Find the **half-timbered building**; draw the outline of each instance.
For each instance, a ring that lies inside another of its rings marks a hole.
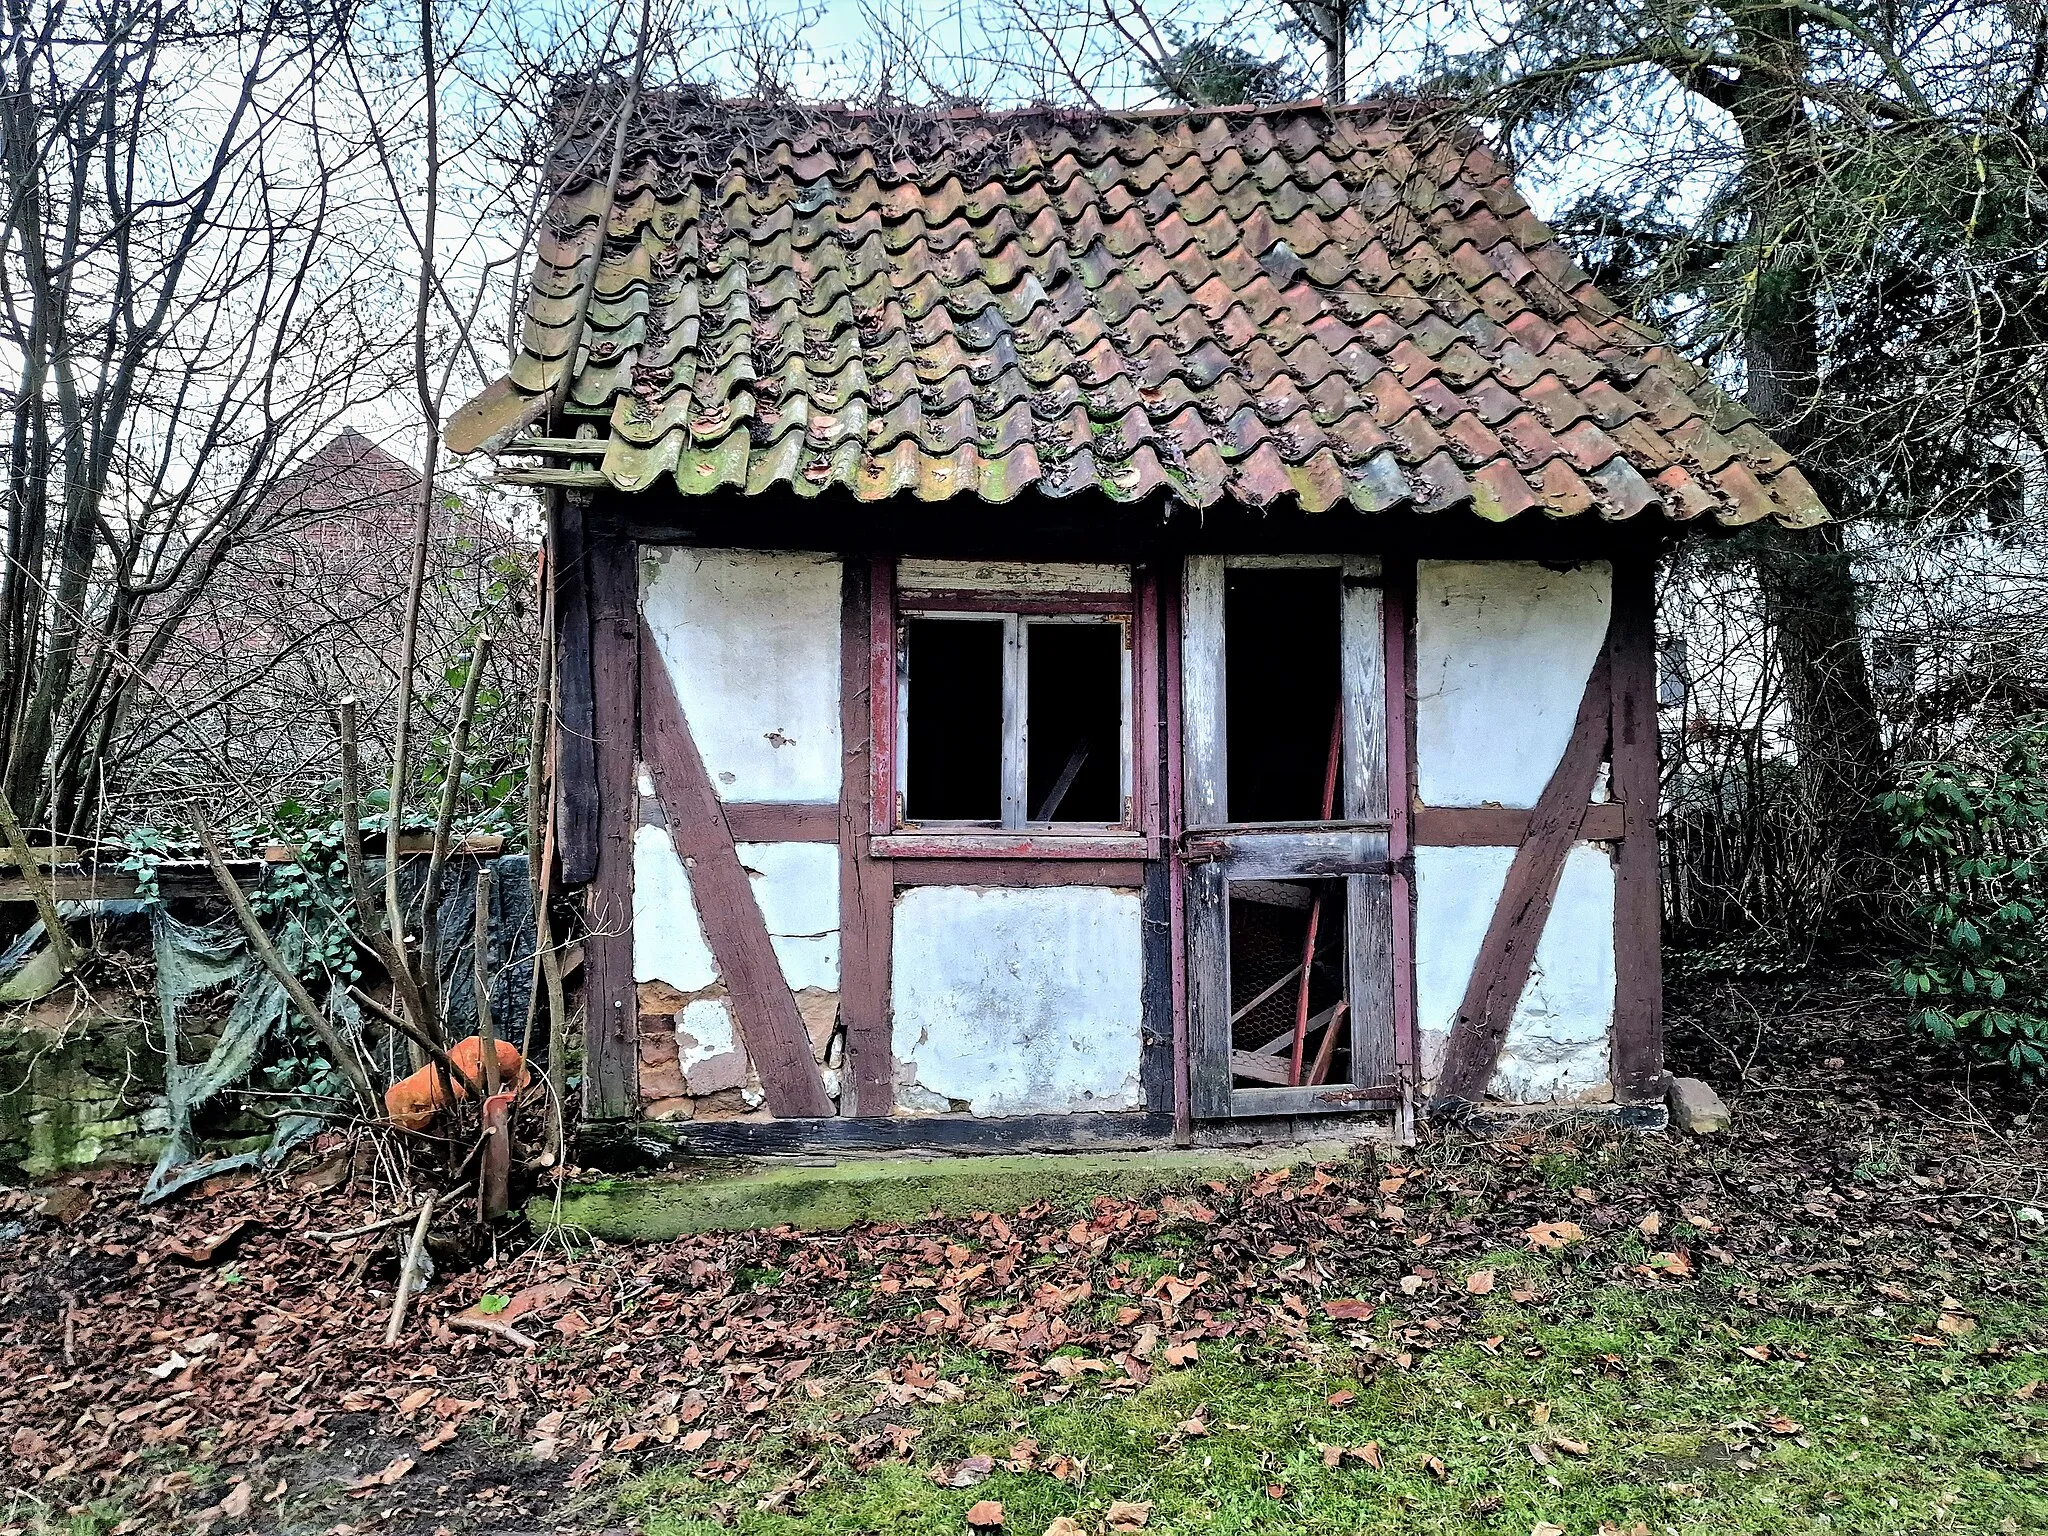
[[[1540,1105],[1662,1116],[1653,562],[1687,531],[1823,516],[1810,485],[1740,407],[1595,289],[1467,124],[1411,102],[1129,114],[873,114],[649,96],[618,136],[565,151],[510,372],[453,420],[450,447],[500,455],[500,478],[548,488],[557,708],[551,866],[584,903],[584,1117],[596,1142],[650,1154],[902,1146],[1021,1148],[1302,1135],[1345,1122],[1403,1133],[1419,1110]]]

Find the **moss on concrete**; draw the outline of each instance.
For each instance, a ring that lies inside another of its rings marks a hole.
[[[0,1016],[0,1170],[12,1177],[40,1178],[106,1163],[141,1163],[153,1159],[160,1147],[162,1126],[148,1123],[150,1108],[161,1099],[162,1064],[144,1020],[76,1006],[67,1000],[60,1006],[50,1001]]]
[[[587,1181],[566,1187],[558,1208],[552,1198],[536,1198],[527,1209],[536,1226],[578,1229],[609,1241],[662,1241],[693,1233],[791,1226],[803,1230],[836,1230],[864,1221],[911,1222],[932,1213],[1012,1212],[1046,1199],[1057,1208],[1082,1208],[1099,1196],[1132,1197],[1216,1179],[1239,1179],[1271,1166],[1341,1159],[1347,1150],[1338,1143],[1317,1143],[1254,1153],[1200,1150],[863,1159],[821,1165],[754,1162],[707,1164],[681,1173]]]

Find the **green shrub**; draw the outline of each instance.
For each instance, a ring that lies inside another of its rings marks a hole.
[[[1913,866],[1921,896],[1914,910],[1920,952],[1891,964],[1892,979],[1900,992],[1918,1004],[1914,1021],[1940,1040],[1960,1042],[1982,1059],[2007,1065],[2029,1079],[2048,1077],[2048,812],[2048,718],[2036,717],[1992,735],[1972,760],[1927,764],[1905,788],[1884,798],[1902,852]]]

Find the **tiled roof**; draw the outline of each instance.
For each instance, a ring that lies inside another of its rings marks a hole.
[[[1490,520],[1535,514],[1810,524],[1826,515],[1810,485],[1745,411],[1595,289],[1466,124],[1413,103],[1110,115],[1054,113],[887,115],[655,98],[642,105],[599,259],[602,180],[564,179],[545,226],[512,371],[450,423],[457,452],[500,442],[545,415],[593,269],[596,278],[566,417],[608,421],[602,477],[629,492],[671,475],[682,492],[846,489],[860,498],[1102,494],[1124,501],[1162,492],[1185,503],[1440,510],[1465,503]]]

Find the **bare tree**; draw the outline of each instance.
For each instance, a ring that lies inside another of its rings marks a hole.
[[[390,342],[365,323],[383,276],[367,243],[352,249],[336,238],[348,216],[334,194],[357,152],[322,129],[321,104],[341,47],[334,13],[283,8],[254,13],[156,0],[8,0],[7,36],[0,48],[0,334],[19,373],[9,398],[4,569],[0,569],[0,749],[7,791],[27,819],[69,831],[91,825],[110,773],[112,749],[138,698],[136,679],[156,664],[224,560],[263,529],[273,490],[299,457],[389,386]]]

